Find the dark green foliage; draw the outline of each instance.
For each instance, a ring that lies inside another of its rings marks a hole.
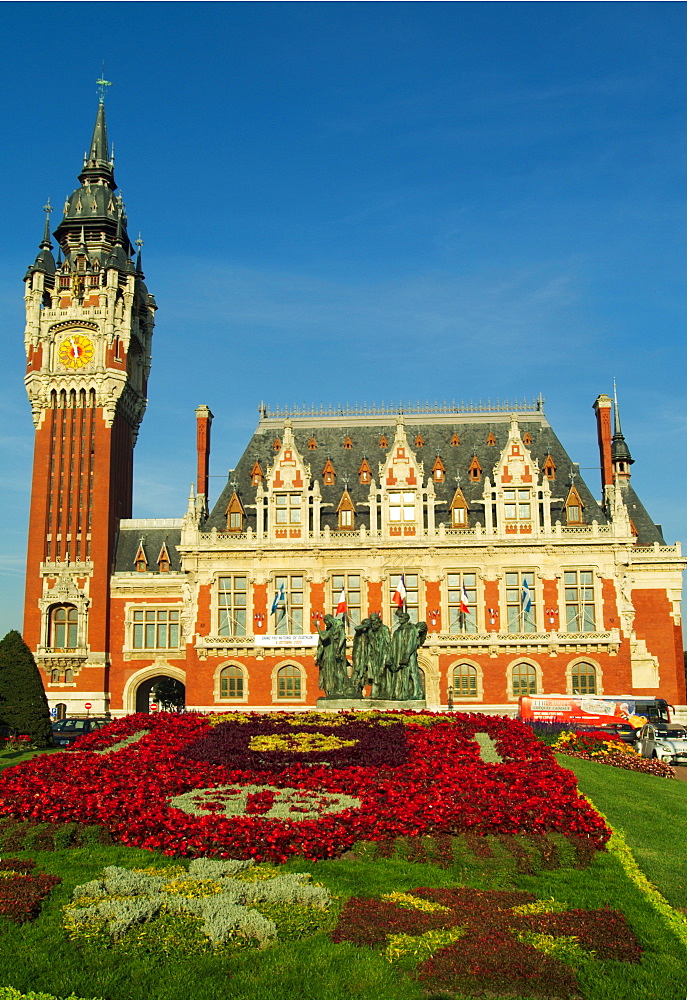
[[[153,695],[163,710],[168,710],[173,708],[180,709],[184,707],[185,703],[185,686],[179,681],[170,677],[162,677],[156,683],[153,688]]]
[[[28,735],[37,747],[47,747],[53,744],[49,708],[40,675],[32,654],[19,633],[13,629],[0,642],[0,725],[8,727],[19,735]]]

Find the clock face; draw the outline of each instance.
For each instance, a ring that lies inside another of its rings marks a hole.
[[[75,333],[66,337],[59,346],[58,353],[59,362],[65,367],[71,369],[80,369],[90,362],[94,354],[94,344],[86,335]]]

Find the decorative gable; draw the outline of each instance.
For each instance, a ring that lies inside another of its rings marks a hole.
[[[267,474],[267,487],[273,491],[300,492],[310,483],[310,467],[305,465],[302,458],[295,445],[291,426],[288,422],[285,426],[281,448]]]
[[[512,485],[533,486],[537,484],[539,470],[536,462],[532,458],[522,439],[516,417],[512,416],[510,424],[508,441],[501,455],[500,460],[495,469],[495,481],[503,485]]]
[[[532,439],[531,435],[529,431],[527,431],[523,436],[523,442],[526,446],[530,446],[532,443]]]
[[[425,442],[421,434],[419,433],[418,433],[415,439],[415,448],[424,447]]]
[[[460,439],[458,435],[454,432],[451,437],[450,444],[452,447],[456,447],[460,445]]]
[[[417,488],[422,486],[424,475],[424,468],[422,463],[418,463],[408,443],[404,423],[400,419],[397,424],[395,439],[385,463],[380,463],[380,475],[381,481],[385,487],[394,489],[406,487]]]
[[[317,445],[316,440],[312,435],[309,440],[307,445],[309,450],[315,450],[317,449]]]
[[[358,470],[359,479],[361,484],[368,484],[371,482],[372,474],[369,463],[366,457],[364,457]]]
[[[445,478],[445,467],[441,458],[438,454],[432,468],[433,478],[435,482],[443,482]]]
[[[272,446],[272,448],[274,452],[278,452],[280,450],[281,446],[281,441],[279,437],[277,436],[274,440]]]
[[[353,443],[349,435],[346,435],[345,440],[344,438],[343,448],[347,450],[352,450],[353,448]]]
[[[379,440],[379,447],[382,448],[388,448],[388,441],[386,436],[382,434]]]
[[[487,437],[486,444],[489,446],[495,446],[497,442],[493,432],[490,432]]]

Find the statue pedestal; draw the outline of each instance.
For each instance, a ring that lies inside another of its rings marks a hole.
[[[419,712],[425,710],[427,703],[423,700],[416,700],[396,701],[365,698],[354,699],[336,698],[319,698],[316,703],[317,710],[334,712],[343,711],[415,711]]]

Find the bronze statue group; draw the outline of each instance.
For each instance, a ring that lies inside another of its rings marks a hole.
[[[352,651],[352,668],[349,676],[349,665],[346,654],[346,632],[344,619],[325,614],[323,621],[325,626],[319,633],[316,660],[319,670],[319,684],[328,699],[358,699],[363,697],[364,688],[371,686],[370,700],[399,701],[416,701],[425,700],[417,653],[427,634],[426,622],[413,623],[406,611],[400,609],[394,615],[399,620],[393,634],[377,612],[372,614],[355,627]]]

